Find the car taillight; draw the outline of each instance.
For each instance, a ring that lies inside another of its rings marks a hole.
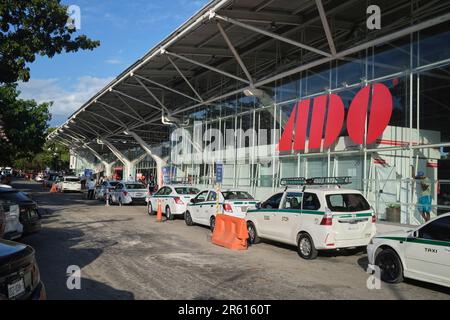
[[[183,204],[182,199],[181,201],[180,197],[175,197],[174,200],[176,204]]]
[[[123,195],[126,196],[128,195],[128,192],[127,191],[123,191]]]
[[[40,274],[38,266],[36,262],[34,262],[32,268],[31,273],[32,271],[32,282],[33,286],[36,286],[40,281]]]
[[[376,223],[377,219],[375,214],[373,214],[372,217],[372,223]]]
[[[326,207],[324,216],[320,223],[320,225],[329,226],[333,225],[332,224],[332,212],[327,208]]]
[[[232,208],[231,204],[227,203],[225,203],[224,205],[223,203],[223,208],[225,212],[231,212],[233,211]]]

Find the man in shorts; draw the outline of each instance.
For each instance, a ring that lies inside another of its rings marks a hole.
[[[415,179],[420,180],[421,189],[420,194],[418,205],[418,209],[422,216],[425,221],[426,222],[430,220],[430,216],[432,208],[431,206],[432,202],[431,189],[431,184],[429,178],[425,176],[424,172],[420,171],[416,175]]]

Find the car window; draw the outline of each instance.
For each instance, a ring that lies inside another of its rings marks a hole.
[[[113,189],[118,190],[122,189],[122,185],[121,184],[117,184],[115,188]]]
[[[80,182],[79,178],[65,178],[65,181],[68,182]]]
[[[164,195],[166,187],[165,187],[161,188],[161,189],[157,191],[155,195]]]
[[[200,191],[199,189],[191,187],[179,187],[175,188],[175,190],[178,194],[183,195],[193,195],[199,193]]]
[[[370,209],[370,206],[366,199],[360,194],[334,194],[330,195],[327,195],[326,198],[328,208],[332,211],[339,212],[354,212],[368,210]]]
[[[110,186],[114,187],[117,186],[118,182],[109,182]]]
[[[30,201],[31,199],[27,196],[21,192],[4,192],[0,193],[0,198],[7,200],[16,202],[19,201],[19,202],[24,201]]]
[[[168,195],[170,195],[172,193],[172,189],[170,187],[166,187],[165,193],[163,194]]]
[[[204,191],[202,192],[195,198],[197,202],[202,202],[206,200],[207,195],[209,191]]]
[[[301,209],[302,193],[294,193],[288,192],[290,193],[287,193],[283,207],[286,209]]]
[[[222,192],[222,194],[225,200],[253,200],[254,198],[248,193],[244,191],[224,191],[226,192]]]
[[[216,201],[217,195],[217,193],[213,191],[211,191],[208,196],[207,201]]]
[[[440,218],[429,223],[423,227],[419,229],[419,238],[433,240],[450,242],[450,216]]]
[[[283,193],[279,193],[277,194],[276,194],[271,197],[263,203],[262,203],[261,207],[263,208],[270,209],[278,209],[280,205],[281,200],[283,195]]]
[[[142,184],[135,183],[131,184],[126,184],[126,188],[129,190],[138,190],[145,189],[145,186]]]
[[[305,193],[304,196],[302,209],[307,210],[316,210],[320,209],[320,202],[316,194],[310,193]]]

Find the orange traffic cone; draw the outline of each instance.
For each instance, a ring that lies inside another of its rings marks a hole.
[[[161,201],[159,200],[158,199],[157,215],[157,222],[162,222],[162,214]]]
[[[56,185],[57,184],[53,183],[51,188],[50,193],[56,193],[57,192]]]

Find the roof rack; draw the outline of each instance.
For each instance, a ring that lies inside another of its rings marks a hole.
[[[280,179],[280,186],[295,186],[318,185],[343,185],[352,183],[350,182],[351,177],[349,176],[345,176],[341,177],[315,177],[307,179],[303,177],[286,178]]]
[[[192,183],[187,180],[171,180],[170,183],[172,185],[177,185],[175,184],[184,185],[192,185]]]

